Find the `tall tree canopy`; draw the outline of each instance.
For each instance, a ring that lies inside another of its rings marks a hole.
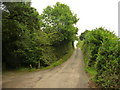
[[[42,24],[41,25],[41,29],[47,33],[50,39],[52,39],[52,41],[51,42],[55,44],[56,43],[60,43],[61,41],[68,40],[73,41],[75,40],[78,29],[78,28],[74,26],[77,23],[78,19],[76,16],[76,15],[73,14],[70,9],[69,6],[65,5],[66,4],[62,4],[58,2],[57,1],[56,6],[55,4],[52,8],[52,6],[48,6],[48,7],[44,9],[43,13],[41,15],[41,20]],[[52,38],[51,36],[52,34]]]

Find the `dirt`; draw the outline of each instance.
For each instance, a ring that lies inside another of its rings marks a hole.
[[[83,56],[81,50],[79,49],[75,49],[75,50],[72,56],[64,63],[63,64],[56,67],[55,68],[41,71],[25,73],[14,73],[10,72],[12,73],[3,74],[2,80],[3,78],[2,87],[5,88],[88,88],[89,86],[88,81],[89,83],[89,78],[87,74],[85,73],[84,68]]]

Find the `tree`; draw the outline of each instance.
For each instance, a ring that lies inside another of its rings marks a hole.
[[[32,53],[34,52],[35,53],[39,51],[40,51],[40,49],[36,49],[34,48],[39,47],[39,44],[37,44],[42,42],[37,42],[38,36],[38,32],[41,33],[43,33],[39,31],[40,29],[39,15],[38,13],[34,8],[30,7],[30,5],[29,3],[15,2],[7,2],[3,3],[5,4],[10,13],[3,11],[2,23],[3,35],[3,63],[6,63],[8,67],[9,66],[15,68],[24,63],[24,66],[26,62],[29,64],[38,62],[38,60],[37,56],[39,56],[40,53],[36,53],[38,54],[36,55]],[[28,60],[29,62],[27,62]],[[33,47],[34,46],[36,47]]]
[[[70,6],[64,5],[66,4],[62,4],[58,2],[57,1],[56,5],[52,6],[54,7],[48,6],[48,7],[44,9],[43,13],[41,15],[41,20],[42,24],[41,25],[41,29],[46,33],[47,33],[51,41],[51,43],[56,44],[60,43],[61,42],[66,40],[70,41],[74,41],[75,40],[78,29],[78,28],[73,25],[76,24],[78,20],[78,17],[77,19],[76,14],[74,15],[71,11],[69,7]]]
[[[18,2],[7,2],[3,3],[5,4],[10,13],[3,11],[2,28],[3,26],[3,63],[5,63],[8,68],[14,68],[23,66],[26,67],[36,67],[40,68],[40,66],[44,67],[45,66],[51,65],[53,63],[58,60],[66,54],[68,53],[68,52],[71,48],[71,42],[74,41],[74,40],[76,36],[75,35],[77,32],[77,28],[73,26],[78,20],[75,15],[72,14],[68,6],[63,4],[58,3],[52,8],[50,6],[47,7],[42,15],[39,15],[36,9],[32,8],[30,5],[30,3]],[[51,9],[52,9],[52,11],[52,12],[48,10]],[[57,13],[59,10],[60,15]],[[67,12],[65,15],[64,12]],[[58,49],[62,49],[61,51]],[[65,7],[64,8],[64,9],[61,8]],[[58,46],[58,48],[55,47]],[[57,52],[60,51],[59,53]],[[47,13],[46,11],[47,9]],[[59,54],[60,52],[60,56]]]

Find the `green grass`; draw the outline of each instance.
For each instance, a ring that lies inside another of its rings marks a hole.
[[[94,81],[95,81],[95,77],[97,73],[95,68],[91,67],[85,67],[85,71],[89,74],[91,79]]]
[[[41,69],[31,68],[19,67],[21,68],[15,69],[3,70],[2,69],[2,73],[6,74],[5,73],[13,72],[17,73],[18,72],[30,72],[39,71]]]
[[[56,62],[47,67],[44,67],[43,70],[45,69],[49,69],[57,66],[62,64],[63,63],[68,60],[73,53],[74,49],[71,49],[68,54],[67,53],[64,57],[63,55],[63,58],[62,58]]]
[[[84,67],[86,72],[88,73],[92,81],[96,81],[95,78],[95,77],[97,73],[96,69],[93,67],[89,67],[88,64],[89,63],[88,59],[88,55],[85,55],[84,58],[85,67]],[[86,57],[85,58],[85,56],[86,56]]]
[[[79,39],[77,46],[78,48],[82,48],[83,42],[85,41],[80,41]]]
[[[84,57],[85,69],[85,71],[89,74],[91,79],[94,80],[95,80],[94,77],[95,77],[97,73],[95,68],[91,67],[88,67],[87,65],[88,63],[86,59],[88,58],[86,57]],[[84,41],[80,41],[79,39],[77,46],[77,47],[82,49],[82,44],[83,46]],[[86,56],[86,55],[85,54],[85,56]]]
[[[96,69],[94,67],[90,67],[86,66],[88,65],[88,55],[85,55],[85,53],[82,54],[84,54],[84,59],[85,67],[84,65],[85,70],[88,74],[91,80],[94,82],[96,81],[95,77],[97,73]],[[77,46],[79,48],[83,51],[81,52],[85,52],[84,51],[83,48],[82,50],[83,46],[84,41],[80,41],[79,39]],[[87,56],[87,57],[86,58],[86,56]]]

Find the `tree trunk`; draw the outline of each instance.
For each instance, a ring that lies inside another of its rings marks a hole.
[[[30,68],[32,68],[32,65],[30,63]]]
[[[38,63],[38,69],[40,69],[40,60]]]

